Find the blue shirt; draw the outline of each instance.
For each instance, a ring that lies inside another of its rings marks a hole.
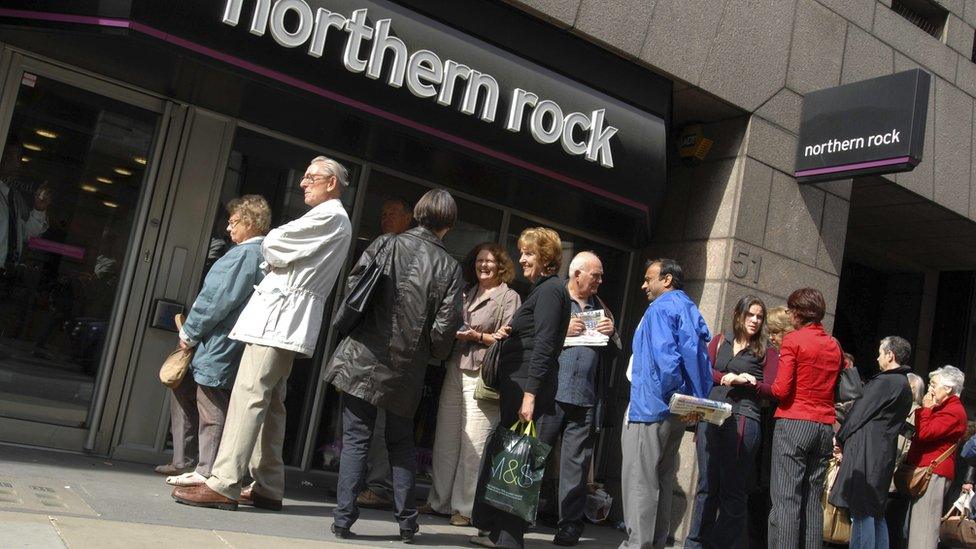
[[[633,350],[631,396],[628,418],[630,422],[652,423],[666,419],[669,414],[669,402],[672,395],[678,393],[703,398],[707,397],[712,387],[711,368],[707,352],[707,344],[711,337],[709,330],[697,307],[682,290],[669,290],[650,303],[635,333],[632,346]]]
[[[578,346],[564,347],[559,357],[558,385],[556,400],[560,402],[580,406],[591,407],[596,405],[596,375],[600,360],[600,354],[604,347]],[[583,311],[591,311],[600,308],[595,297],[591,296],[582,310],[576,299],[571,299],[571,314],[577,314]]]

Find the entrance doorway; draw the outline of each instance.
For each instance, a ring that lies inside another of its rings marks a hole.
[[[163,101],[33,59],[14,54],[6,68],[0,108],[0,135],[4,144],[0,158],[0,430],[3,440],[22,442],[51,441],[51,445],[81,450],[85,434],[97,423],[96,404],[99,382],[109,374],[120,324],[119,306],[126,301],[135,254],[131,253],[140,223],[140,213],[152,187],[153,163],[166,105]]]

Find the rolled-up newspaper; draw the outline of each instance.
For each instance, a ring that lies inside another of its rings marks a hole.
[[[693,413],[701,414],[703,420],[707,421],[716,425],[720,425],[732,414],[732,408],[730,404],[713,400],[674,393],[670,400],[669,407],[672,414],[683,416]]]

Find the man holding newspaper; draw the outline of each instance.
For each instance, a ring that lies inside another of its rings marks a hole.
[[[621,543],[621,548],[664,548],[670,528],[671,502],[679,447],[686,425],[696,423],[700,416],[696,413],[680,416],[671,414],[669,403],[676,393],[705,399],[713,385],[707,350],[710,332],[697,307],[683,291],[683,274],[680,265],[672,259],[656,259],[648,262],[642,287],[650,302],[633,338],[633,353],[628,373],[631,384],[631,398],[622,429],[622,478],[627,480],[622,487],[624,516],[629,538]]]

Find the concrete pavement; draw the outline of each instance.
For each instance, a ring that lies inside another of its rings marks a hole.
[[[60,549],[161,548],[282,548],[371,546],[378,547],[405,547],[398,539],[398,530],[390,512],[364,509],[353,530],[359,536],[354,540],[336,540],[328,531],[334,499],[323,486],[289,487],[283,511],[278,513],[243,506],[236,512],[193,508],[175,503],[170,496],[171,490],[149,465],[122,462],[86,455],[0,444],[0,548]],[[452,527],[444,518],[421,516],[421,529],[414,546],[470,547],[467,539],[476,533],[473,528]],[[624,535],[612,528],[589,525],[581,547],[602,549],[618,546]],[[528,534],[527,547],[551,548],[552,530],[541,528]]]

